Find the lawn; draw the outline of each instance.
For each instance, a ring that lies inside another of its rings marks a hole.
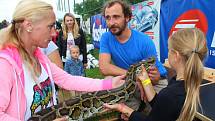
[[[97,68],[86,69],[85,71],[86,75],[86,77],[95,78],[100,78],[101,79],[105,77],[100,73],[98,66]],[[91,54],[97,59],[98,59],[99,51],[98,49],[94,49],[90,51]]]

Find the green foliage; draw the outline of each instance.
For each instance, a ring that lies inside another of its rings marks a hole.
[[[86,43],[88,44],[92,43],[92,35],[90,34],[85,34]]]
[[[107,0],[84,0],[84,2],[77,4],[75,4],[75,8],[74,9],[75,13],[80,14],[78,15],[82,15],[83,19],[85,20],[91,16],[101,13],[102,8],[104,4]],[[124,0],[131,4],[135,4],[146,0]]]
[[[126,0],[127,2],[133,5],[134,4],[140,3],[141,2],[146,0]]]
[[[90,53],[97,59],[99,59],[99,49],[96,48],[92,50],[91,51]]]
[[[74,10],[77,14],[82,15],[83,19],[85,20],[91,16],[96,14],[100,13],[100,11],[105,0],[83,0],[85,1],[79,4],[75,4],[75,8]]]

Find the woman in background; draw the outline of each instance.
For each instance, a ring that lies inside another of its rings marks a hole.
[[[69,49],[71,45],[75,45],[79,46],[80,52],[80,59],[83,63],[85,68],[86,66],[87,68],[87,56],[86,43],[85,36],[82,29],[79,26],[74,15],[70,13],[66,13],[64,16],[62,26],[62,31],[60,31],[58,37],[57,44],[59,48],[60,55],[62,59],[63,62],[65,63],[67,59],[70,59],[70,49]]]

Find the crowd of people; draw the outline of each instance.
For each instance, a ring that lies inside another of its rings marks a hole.
[[[16,7],[12,17],[12,22],[0,30],[0,65],[1,69],[0,80],[0,120],[13,121],[22,121],[27,120],[35,113],[43,109],[50,107],[71,97],[79,95],[80,91],[88,92],[113,89],[122,86],[128,69],[131,65],[151,57],[155,57],[156,63],[147,70],[142,65],[142,72],[136,77],[137,87],[134,96],[124,103],[110,104],[104,104],[103,107],[109,110],[115,110],[121,112],[119,120],[140,121],[192,121],[198,109],[201,104],[199,98],[199,88],[203,78],[203,61],[207,53],[206,39],[204,33],[200,30],[196,28],[183,29],[179,30],[169,37],[168,42],[168,58],[170,66],[176,72],[176,76],[167,81],[167,71],[157,57],[157,53],[153,42],[148,36],[141,32],[128,28],[127,24],[131,20],[132,14],[130,7],[127,3],[121,0],[112,0],[105,3],[102,10],[102,14],[106,21],[109,31],[103,34],[100,41],[99,64],[99,68],[101,73],[109,78],[101,79],[94,79],[86,77],[84,70],[87,66],[87,57],[86,42],[84,32],[79,26],[74,15],[70,13],[66,13],[61,24],[57,23],[53,8],[50,4],[39,0],[21,0]],[[153,87],[159,84],[163,78],[168,84],[164,88],[157,90]],[[146,107],[146,103],[150,104],[151,110],[147,116],[143,111]],[[56,118],[56,121],[66,121],[67,117]],[[58,95],[56,88],[59,88]]]

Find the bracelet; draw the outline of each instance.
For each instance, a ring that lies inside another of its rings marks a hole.
[[[151,83],[151,81],[148,77],[148,79],[144,80],[141,81],[142,85],[145,86],[146,86]]]

